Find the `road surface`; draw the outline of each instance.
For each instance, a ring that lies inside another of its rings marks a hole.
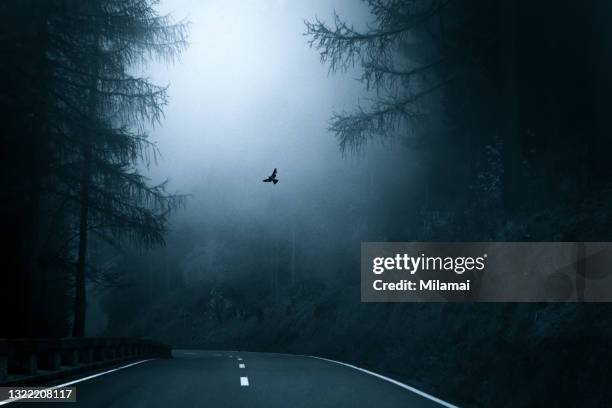
[[[220,408],[244,407],[281,408],[319,407],[323,408],[396,407],[408,408],[453,407],[451,405],[403,385],[347,365],[313,357],[280,354],[222,351],[174,350],[174,359],[155,359],[97,376],[71,385],[77,388],[77,403],[66,403],[68,407],[131,408],[179,407]],[[26,403],[14,402],[6,406],[43,407],[59,408],[58,403]]]

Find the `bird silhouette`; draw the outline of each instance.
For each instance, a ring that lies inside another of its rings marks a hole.
[[[273,184],[277,184],[279,181],[276,177],[277,173],[277,169],[275,167],[274,170],[270,176],[262,181],[265,182],[273,182]]]

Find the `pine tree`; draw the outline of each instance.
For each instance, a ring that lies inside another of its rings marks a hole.
[[[79,60],[67,60],[67,86],[72,89],[75,99],[85,95],[87,104],[76,104],[72,106],[85,106],[82,138],[76,158],[81,168],[77,191],[69,187],[65,193],[79,204],[79,242],[77,255],[74,336],[83,336],[85,323],[87,243],[89,232],[93,231],[103,239],[112,240],[127,238],[135,243],[147,246],[162,243],[169,213],[181,203],[182,197],[166,194],[165,183],[157,186],[149,186],[146,179],[138,173],[136,166],[155,152],[144,131],[145,123],[157,123],[161,119],[163,106],[167,103],[166,89],[152,84],[146,79],[133,76],[130,72],[135,64],[144,63],[149,56],[172,60],[185,44],[185,26],[172,25],[167,17],[158,17],[151,1],[118,2],[114,1],[94,1],[79,10],[84,26],[78,26],[82,43],[75,47]],[[88,61],[87,67],[80,65],[79,61]]]
[[[423,114],[420,104],[426,97],[437,91],[455,78],[457,74],[444,72],[445,57],[441,52],[434,52],[423,62],[416,64],[406,58],[405,51],[410,45],[408,41],[419,41],[428,34],[432,23],[448,5],[448,1],[434,0],[425,1],[409,0],[369,0],[367,3],[376,23],[366,31],[359,31],[334,13],[333,23],[329,25],[317,19],[313,22],[306,22],[306,34],[310,37],[309,44],[320,52],[321,63],[328,63],[330,72],[349,69],[357,65],[361,70],[361,80],[368,90],[376,91],[376,96],[368,101],[367,105],[360,104],[354,112],[333,114],[329,129],[335,133],[342,151],[353,151],[361,149],[372,139],[386,139],[408,132],[411,124]]]
[[[4,80],[0,89],[0,103],[7,108],[7,120],[2,123],[3,146],[14,154],[3,163],[6,200],[12,203],[16,216],[2,221],[16,234],[15,269],[8,279],[9,287],[17,285],[22,296],[11,297],[6,306],[16,306],[28,327],[20,327],[16,322],[6,336],[49,336],[48,313],[43,294],[48,283],[54,280],[56,286],[69,284],[68,276],[75,276],[75,317],[73,335],[84,335],[87,270],[87,241],[91,234],[118,247],[126,240],[132,244],[148,246],[163,243],[169,215],[182,203],[184,197],[166,193],[166,182],[154,186],[137,170],[143,163],[147,165],[157,156],[156,147],[148,141],[145,129],[160,122],[168,100],[166,89],[134,74],[152,58],[172,62],[186,45],[186,26],[156,12],[154,0],[27,0],[5,2],[0,6],[3,12],[16,18],[15,24],[7,24],[0,32],[0,48],[7,63],[2,66]],[[64,270],[65,279],[52,279],[50,271]],[[56,292],[65,290],[54,286]]]

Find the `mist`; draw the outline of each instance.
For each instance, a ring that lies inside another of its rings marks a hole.
[[[371,17],[364,5],[349,1],[300,3],[283,1],[249,2],[228,2],[168,1],[162,3],[163,10],[190,23],[189,47],[181,56],[180,62],[170,66],[158,65],[148,71],[156,83],[169,84],[170,101],[162,124],[151,131],[162,155],[155,166],[150,166],[150,178],[159,181],[169,178],[171,190],[189,195],[186,207],[173,219],[168,245],[192,246],[188,263],[203,248],[240,246],[240,232],[252,227],[255,239],[275,242],[281,246],[290,246],[295,234],[314,243],[315,247],[329,251],[351,250],[351,262],[357,262],[360,240],[387,239],[376,225],[384,221],[375,214],[384,211],[384,203],[406,196],[404,183],[416,183],[418,164],[410,160],[411,152],[406,149],[394,150],[390,145],[376,144],[360,154],[341,154],[336,138],[327,129],[331,112],[351,110],[359,99],[369,98],[353,69],[345,75],[331,75],[315,51],[307,46],[303,21],[316,16],[332,17],[332,9],[365,27]],[[278,167],[280,181],[276,186],[260,182]],[[329,266],[302,272],[314,276],[328,274]],[[220,265],[214,265],[202,278],[216,279]],[[185,242],[184,229],[192,231],[198,238]],[[344,265],[349,259],[338,259],[338,265]],[[230,256],[238,258],[242,255],[237,251]],[[353,279],[359,278],[355,269]]]

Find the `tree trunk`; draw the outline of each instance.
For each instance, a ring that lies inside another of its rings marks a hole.
[[[84,337],[85,333],[86,305],[86,273],[87,251],[88,227],[88,218],[90,198],[90,187],[92,176],[92,146],[95,135],[93,128],[90,128],[84,136],[83,149],[83,164],[81,177],[80,194],[80,213],[78,253],[75,284],[75,293],[73,337]],[[93,127],[97,118],[97,79],[99,72],[99,63],[97,51],[99,48],[99,34],[96,33],[96,38],[93,45],[96,49],[92,66],[92,80],[90,86],[88,98],[88,115],[91,120]]]
[[[80,217],[78,254],[76,276],[76,281],[74,314],[73,337],[84,337],[85,331],[86,299],[86,265],[87,243],[88,216],[89,206],[89,191],[91,175],[91,146],[88,142],[84,152],[80,198]]]

